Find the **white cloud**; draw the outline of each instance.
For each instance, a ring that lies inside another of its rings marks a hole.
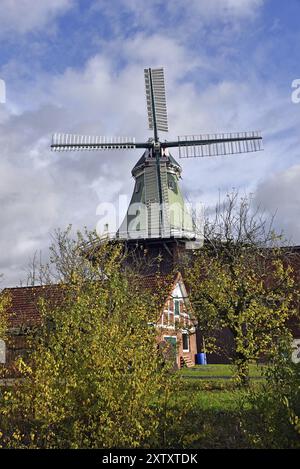
[[[300,185],[300,166],[299,164],[272,175],[258,185],[256,193],[256,200],[271,216],[276,213],[276,217],[275,222],[278,229],[283,229],[286,236],[293,243],[300,244],[300,193],[299,189]]]
[[[199,23],[216,20],[229,21],[234,21],[238,19],[253,17],[260,9],[264,4],[266,0],[189,0],[188,2],[181,0],[150,0],[146,2],[138,0],[117,0],[108,3],[106,0],[94,0],[93,9],[99,9],[102,13],[107,15],[115,24],[116,29],[118,27],[116,19],[126,11],[131,13],[135,18],[136,22],[146,30],[153,28],[157,30],[157,25],[166,25],[171,21],[176,20],[180,25],[187,17],[192,21],[195,19]]]
[[[74,4],[74,0],[1,0],[0,31],[1,36],[7,33],[17,33],[22,34],[27,33],[36,29],[40,30],[46,26],[52,19],[68,10]]]
[[[226,12],[229,14],[234,14],[240,16],[247,16],[256,13],[258,9],[262,7],[266,0],[213,0],[212,2],[208,2],[213,4],[216,10]]]
[[[252,16],[260,9],[265,2],[265,0],[192,0],[186,8],[193,14],[200,13],[206,18],[225,19],[223,20],[233,19]],[[171,10],[174,4],[173,0],[168,0],[168,8]],[[177,5],[180,6],[180,0],[176,0]]]
[[[248,15],[253,13],[265,3],[265,0],[190,0],[189,2],[184,4],[183,7],[192,13],[196,11],[206,13],[207,15],[212,14],[222,15],[224,13],[240,15]],[[146,3],[139,0],[120,0],[114,3],[125,6],[128,8],[139,13],[143,12],[154,11],[160,7],[165,6],[170,10],[174,11],[183,4],[182,0],[150,0]],[[105,0],[96,0],[96,4],[100,4],[104,7]]]

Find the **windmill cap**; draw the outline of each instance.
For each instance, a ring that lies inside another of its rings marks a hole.
[[[154,160],[154,158],[150,156],[150,154],[149,150],[146,150],[140,158],[135,165],[132,170],[132,175],[134,176],[148,164],[149,164],[149,162]],[[174,169],[179,172],[179,175],[182,171],[182,167],[180,165],[170,153],[167,155],[162,157],[161,161],[167,163],[167,166],[171,166]]]

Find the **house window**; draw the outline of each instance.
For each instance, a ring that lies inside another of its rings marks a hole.
[[[190,348],[189,345],[189,334],[187,332],[183,332],[182,335],[182,339],[183,351],[185,352],[189,352]]]
[[[176,336],[164,336],[164,340],[170,344],[176,349],[177,341],[177,340]]]
[[[164,350],[164,358],[168,360],[169,361],[174,362],[174,366],[176,364],[177,354],[177,340],[176,336],[163,336],[164,340],[167,346],[166,347]]]
[[[0,363],[4,364],[5,362],[6,364],[6,345],[4,340],[0,340]]]
[[[177,315],[177,318],[180,314],[180,300],[178,299],[174,299],[174,314],[176,318]]]

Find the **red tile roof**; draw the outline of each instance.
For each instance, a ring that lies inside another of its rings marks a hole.
[[[62,288],[58,285],[47,285],[45,286],[22,287],[12,288],[8,288],[3,291],[3,294],[8,294],[9,296],[10,304],[8,312],[9,327],[33,326],[41,324],[41,314],[39,310],[39,300],[44,299],[48,301],[62,301]]]
[[[63,300],[63,290],[61,285],[47,285],[43,286],[7,288],[2,292],[8,294],[10,299],[10,305],[8,313],[9,319],[9,328],[27,326],[29,327],[41,324],[41,314],[39,310],[39,300],[44,299],[54,304],[60,304]],[[163,303],[167,300],[176,284],[181,279],[181,275],[179,273],[174,277],[167,276],[161,277],[152,275],[152,276],[141,277],[141,282],[139,286],[152,294],[157,293],[159,289],[163,289]]]

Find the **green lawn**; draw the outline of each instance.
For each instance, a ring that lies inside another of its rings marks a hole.
[[[198,378],[215,378],[213,379],[232,378],[234,374],[233,366],[229,365],[198,365],[191,368],[184,368],[179,371],[179,375],[180,374],[185,377]],[[250,378],[260,378],[262,375],[263,365],[250,364]]]
[[[249,444],[240,423],[241,404],[246,391],[237,387],[233,377],[234,371],[230,365],[207,365],[181,370],[177,372],[183,379],[176,403],[173,405],[178,409],[185,409],[182,416],[181,426],[184,430],[184,437],[180,436],[180,428],[178,434],[174,434],[173,444],[178,447],[182,446],[193,448],[248,448]],[[256,389],[263,383],[262,376],[262,366],[251,365],[250,370],[251,381],[249,389]],[[243,412],[251,411],[251,409],[244,408]]]
[[[245,390],[238,388],[234,379],[234,369],[229,365],[213,365],[201,366],[202,365],[191,368],[185,368],[178,371],[178,374],[183,378],[182,383],[182,395],[183,399],[187,398],[194,403],[196,408],[204,410],[213,410],[225,412],[230,411],[238,411],[240,402]],[[263,383],[262,366],[250,365],[250,382],[253,389],[258,387]]]

